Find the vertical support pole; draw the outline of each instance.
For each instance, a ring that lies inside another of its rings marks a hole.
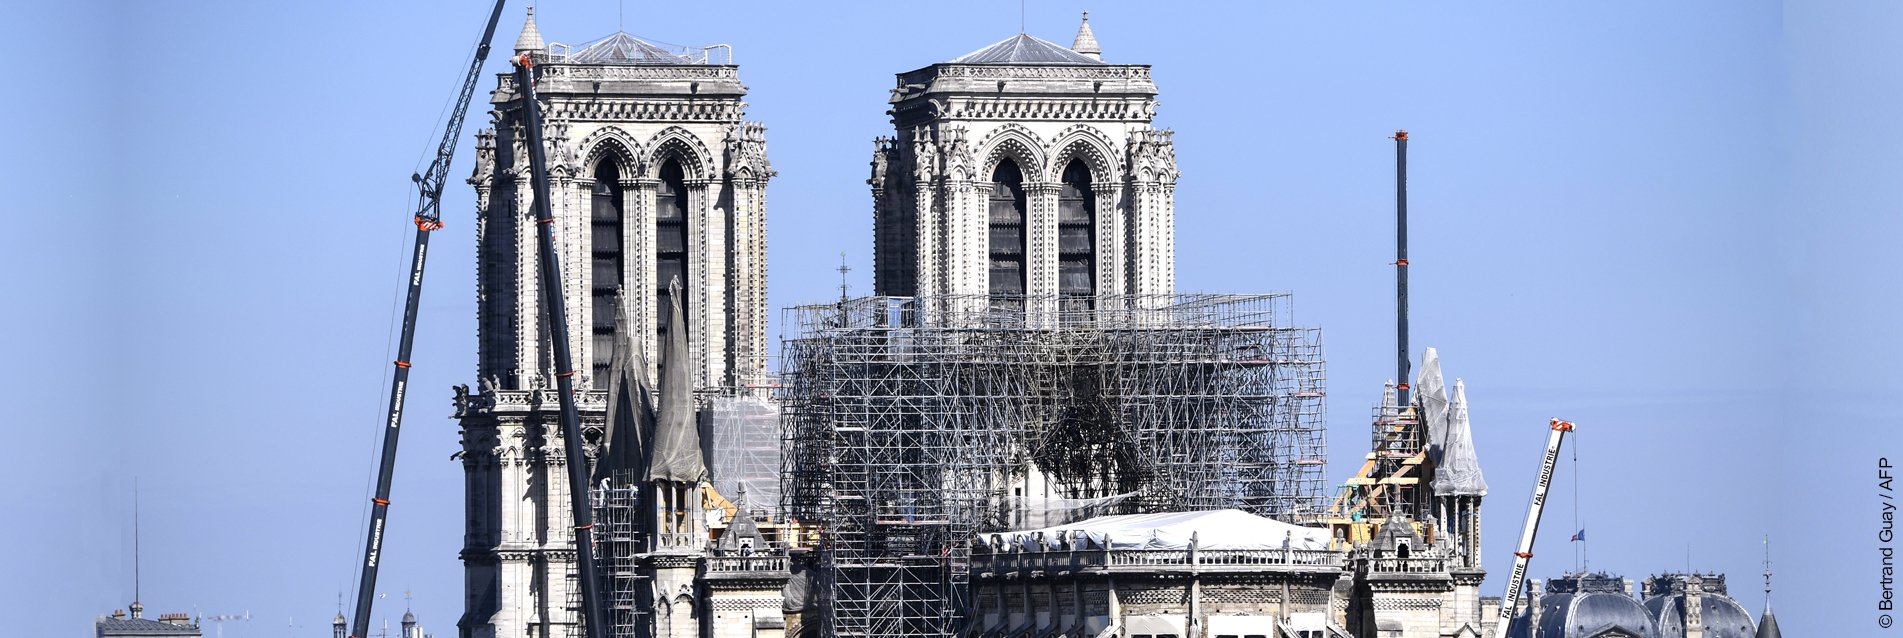
[[[585,638],[604,638],[605,623],[599,592],[600,584],[595,563],[592,533],[593,526],[587,467],[576,404],[573,370],[559,257],[554,236],[554,222],[541,128],[541,116],[535,94],[532,65],[526,55],[515,59],[517,88],[520,92],[534,197],[533,206],[538,229],[541,287],[554,351],[562,433],[574,526],[574,539],[582,599]]]
[[[1396,167],[1396,227],[1397,341],[1397,405],[1404,412],[1410,404],[1410,362],[1408,336],[1408,267],[1407,244],[1407,151],[1408,132],[1399,129],[1393,137],[1397,144]]]

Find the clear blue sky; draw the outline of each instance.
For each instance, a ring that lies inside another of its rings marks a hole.
[[[1449,375],[1466,379],[1487,480],[1487,595],[1499,594],[1550,415],[1578,421],[1579,467],[1562,466],[1533,571],[1542,578],[1573,568],[1573,503],[1591,538],[1592,565],[1636,578],[1686,566],[1729,573],[1735,595],[1757,613],[1761,537],[1774,537],[1782,625],[1810,635],[1876,635],[1876,456],[1903,457],[1894,429],[1897,293],[1894,271],[1903,104],[1903,5],[1877,1],[1789,7],[1758,1],[1511,3],[1175,3],[1034,1],[1025,13],[1029,33],[1067,44],[1086,8],[1108,61],[1152,64],[1162,94],[1157,123],[1177,129],[1179,289],[1186,291],[1293,291],[1299,320],[1326,330],[1333,478],[1348,477],[1366,448],[1368,410],[1392,372],[1392,130],[1411,130],[1414,343],[1439,347]],[[384,392],[387,344],[409,231],[410,174],[424,163],[487,2],[89,2],[11,5],[4,152],[0,380],[10,393],[0,485],[0,612],[17,635],[76,635],[132,598],[130,499],[135,475],[144,493],[144,599],[150,612],[254,613],[225,636],[326,636],[338,592],[351,587]],[[884,111],[892,74],[951,58],[1016,33],[1019,3],[988,0],[950,11],[945,3],[626,3],[626,31],[670,43],[731,43],[779,174],[770,187],[771,304],[776,308],[836,295],[838,252],[847,251],[856,292],[869,290],[869,140],[890,131]],[[407,588],[427,629],[448,637],[460,612],[461,476],[448,387],[474,378],[473,193],[454,182],[431,266],[381,587],[393,620]],[[572,44],[616,31],[615,1],[547,0],[537,10],[544,37]],[[495,39],[505,51],[522,20],[515,2]],[[485,124],[486,74],[468,134]],[[471,168],[467,134],[453,177]]]

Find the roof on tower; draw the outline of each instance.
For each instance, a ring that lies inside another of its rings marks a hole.
[[[1034,65],[1101,65],[1105,63],[1051,42],[1022,33],[951,60],[952,64],[1011,64]]]
[[[618,32],[608,36],[579,46],[567,55],[564,62],[591,64],[640,64],[683,65],[697,62],[680,47],[672,47],[648,41],[623,32]]]

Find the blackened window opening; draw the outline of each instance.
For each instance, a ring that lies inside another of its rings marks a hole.
[[[989,292],[994,296],[1017,297],[1026,293],[1025,265],[1026,245],[1025,241],[1026,199],[1020,167],[1007,158],[999,163],[992,176],[992,186],[989,202]]]
[[[607,389],[617,332],[615,305],[625,274],[622,186],[620,182],[620,171],[613,160],[603,159],[595,171],[591,199],[590,233],[591,269],[592,384],[595,389]]]
[[[1088,168],[1081,160],[1073,159],[1064,170],[1058,204],[1058,290],[1061,296],[1081,299],[1067,299],[1065,303],[1070,307],[1082,306],[1088,308],[1091,302],[1088,298],[1096,294],[1095,228],[1096,224],[1096,201],[1091,189],[1091,178]]]
[[[657,344],[663,343],[674,326],[670,326],[670,283],[679,280],[681,298],[680,302],[683,317],[689,316],[690,282],[688,275],[688,237],[687,214],[688,197],[684,182],[684,175],[678,160],[669,158],[660,169],[655,219],[656,289]],[[664,353],[666,348],[657,348],[658,352]],[[657,364],[662,356],[657,355]]]

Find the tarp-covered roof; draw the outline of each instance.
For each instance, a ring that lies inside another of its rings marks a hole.
[[[1014,64],[1037,65],[1103,65],[1103,62],[1071,50],[1060,45],[1025,34],[1019,34],[952,60],[953,64]]]
[[[1213,550],[1299,549],[1326,549],[1330,538],[1326,530],[1298,526],[1233,509],[1220,510],[1103,516],[1056,527],[1007,533],[1005,537],[1021,535],[1028,541],[1041,531],[1047,543],[1055,544],[1060,539],[1082,532],[1093,546],[1102,546],[1107,538],[1111,549],[1187,549],[1194,534],[1198,549]]]

